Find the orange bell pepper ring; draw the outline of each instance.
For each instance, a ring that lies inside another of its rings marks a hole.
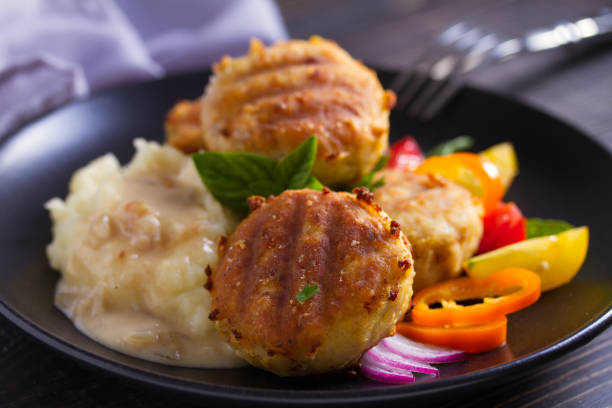
[[[417,293],[413,299],[412,320],[415,324],[426,326],[467,325],[485,324],[498,320],[505,315],[522,309],[537,301],[541,292],[541,279],[535,272],[522,268],[508,268],[496,272],[485,278],[478,278],[464,277],[439,283],[424,289]],[[478,299],[483,302],[463,306],[459,302],[465,301],[472,303]],[[434,304],[440,304],[438,308],[430,308]]]
[[[473,153],[462,152],[443,156],[433,156],[426,159],[414,172],[421,174],[436,174],[453,181],[469,190],[473,195],[481,199],[486,214],[493,210],[504,194],[504,189],[501,177],[499,171],[495,165],[487,159]]]
[[[413,322],[400,322],[396,327],[397,332],[414,340],[443,347],[447,347],[460,350],[471,353],[478,353],[494,349],[501,346],[506,342],[507,328],[507,318],[503,316],[484,325],[448,327],[435,327],[419,325]]]

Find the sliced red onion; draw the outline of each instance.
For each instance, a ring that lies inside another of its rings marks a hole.
[[[388,349],[383,343],[380,343],[366,352],[372,359],[385,366],[388,366],[426,374],[438,375],[438,369],[426,363],[420,362],[406,358]]]
[[[361,367],[361,372],[368,378],[374,381],[387,383],[398,384],[410,383],[415,381],[414,377],[411,372],[407,371],[399,373],[400,372],[393,372],[377,367],[371,367],[365,365]]]
[[[465,353],[462,351],[439,347],[414,341],[407,338],[397,333],[396,335],[383,339],[381,343],[390,351],[406,358],[422,362],[433,363],[447,363],[465,360]]]
[[[414,382],[415,378],[411,372],[403,369],[381,364],[373,358],[366,352],[360,361],[361,365],[361,372],[367,377],[372,380],[380,382],[400,384]]]

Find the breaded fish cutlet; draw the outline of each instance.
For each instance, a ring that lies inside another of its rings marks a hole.
[[[391,217],[398,221],[412,246],[415,266],[414,290],[417,291],[438,282],[457,277],[461,272],[461,264],[477,250],[483,231],[482,218],[482,204],[464,188],[440,176],[415,174],[411,172],[387,169],[378,174],[385,179],[385,184],[374,191],[374,198]]]
[[[383,89],[374,71],[353,58],[334,42],[313,36],[309,41],[297,40],[282,42],[266,47],[259,41],[253,40],[248,54],[238,58],[225,57],[213,67],[214,73],[201,100],[201,137],[195,139],[188,122],[178,122],[179,110],[186,111],[189,107],[184,103],[172,110],[166,123],[168,143],[186,152],[192,152],[201,149],[220,152],[248,152],[279,159],[297,147],[310,136],[317,135],[319,146],[313,174],[327,186],[351,185],[371,170],[388,145],[389,111],[395,104],[395,94]]]
[[[396,323],[403,318],[411,300],[413,272],[410,245],[395,223],[373,203],[371,193],[364,189],[356,195],[326,191],[300,190],[286,191],[277,197],[266,201],[262,197],[250,200],[256,209],[241,223],[227,242],[221,245],[222,257],[217,267],[212,271],[208,285],[212,300],[210,318],[215,321],[217,329],[242,358],[254,365],[283,376],[298,376],[337,370],[356,363],[364,351],[378,343],[380,339],[394,333]],[[317,285],[318,289],[310,298],[300,302],[297,296],[305,287]]]

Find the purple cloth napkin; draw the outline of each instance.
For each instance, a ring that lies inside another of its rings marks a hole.
[[[257,37],[268,43],[288,37],[281,16],[272,0],[53,0],[18,0],[4,3],[0,11],[0,137],[31,119],[76,97],[82,97],[93,91],[125,83],[161,77],[173,73],[204,68],[225,54],[237,55],[247,50],[249,37]]]

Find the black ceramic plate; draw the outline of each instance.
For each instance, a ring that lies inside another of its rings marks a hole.
[[[462,134],[474,135],[478,150],[501,141],[512,140],[517,150],[522,171],[508,194],[508,199],[516,201],[527,215],[566,219],[576,225],[590,225],[591,243],[586,263],[576,278],[568,285],[544,294],[538,304],[510,316],[507,345],[497,350],[471,356],[464,362],[441,366],[441,379],[404,386],[377,384],[360,377],[353,378],[337,375],[309,378],[281,378],[253,368],[222,370],[177,368],[146,362],[109,350],[79,333],[53,305],[53,293],[58,274],[48,267],[44,247],[50,240],[50,221],[42,203],[54,196],[65,196],[70,175],[93,158],[112,151],[125,163],[133,154],[132,139],[136,137],[162,140],[164,113],[180,98],[197,97],[206,82],[207,73],[177,77],[114,90],[65,107],[30,124],[0,143],[0,260],[0,311],[20,327],[43,342],[77,359],[102,369],[164,390],[175,391],[195,397],[206,396],[205,402],[214,399],[272,404],[405,402],[426,398],[429,402],[448,393],[472,392],[479,387],[509,380],[523,372],[585,343],[607,327],[612,319],[612,279],[609,262],[612,198],[612,162],[610,153],[577,130],[549,116],[513,101],[475,89],[464,89],[436,121],[426,124],[414,123],[399,113],[392,114],[392,139],[412,132],[426,149],[443,140]],[[391,73],[380,72],[381,80],[388,83]]]

